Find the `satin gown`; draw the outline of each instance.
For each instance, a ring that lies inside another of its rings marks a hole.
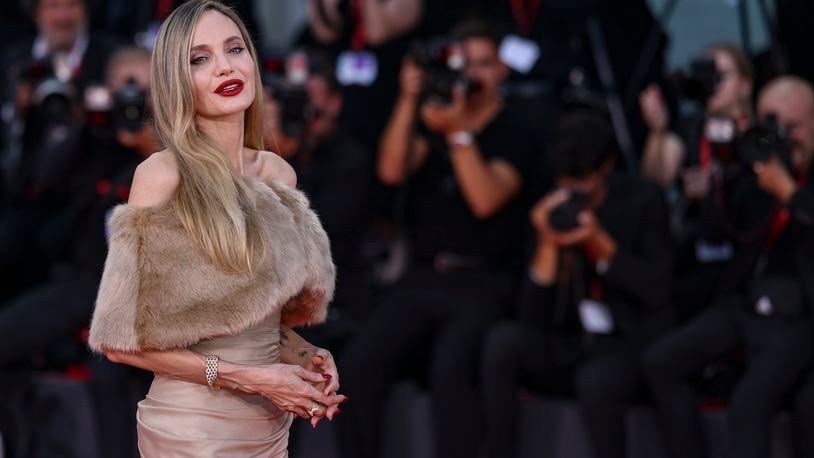
[[[223,389],[211,393],[206,386],[177,380],[165,375],[156,375],[146,398],[139,403],[137,415],[138,443],[141,455],[146,458],[169,457],[246,457],[287,458],[288,431],[294,416],[278,409],[270,402],[262,397]],[[227,361],[250,365],[279,363],[280,317],[279,312],[259,325],[236,335],[220,337],[198,343],[189,349],[205,354],[214,354]]]

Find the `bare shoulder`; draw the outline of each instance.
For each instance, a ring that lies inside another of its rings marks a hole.
[[[138,207],[149,207],[163,204],[172,199],[180,182],[180,177],[175,159],[170,152],[164,150],[151,155],[136,168],[131,189],[128,203]]]
[[[275,153],[268,151],[261,151],[258,153],[262,164],[260,176],[267,177],[274,177],[280,179],[293,188],[296,187],[297,181],[296,173],[291,165],[284,159]]]

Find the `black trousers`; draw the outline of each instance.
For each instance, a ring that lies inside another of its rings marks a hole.
[[[44,350],[57,341],[72,336],[83,327],[89,325],[98,286],[93,279],[78,275],[57,279],[27,290],[4,303],[0,304],[0,367],[28,358],[35,352]]]
[[[794,446],[797,458],[814,458],[814,369],[810,368],[800,387],[794,396],[792,406],[793,436]]]
[[[746,309],[742,298],[731,297],[712,307],[669,336],[655,344],[645,353],[644,364],[647,380],[664,432],[669,455],[674,458],[702,458],[705,454],[697,396],[690,379],[707,364],[731,353],[741,347],[745,348],[747,361],[745,374],[738,384],[730,400],[728,410],[729,441],[724,456],[728,458],[765,458],[769,456],[772,419],[791,392],[810,360],[812,339],[810,318],[791,319],[759,317]]]
[[[339,424],[341,453],[344,458],[372,458],[380,456],[382,446],[380,437],[384,406],[392,386],[417,366],[426,371],[432,400],[436,457],[448,458],[477,456],[483,415],[479,399],[478,363],[485,332],[501,317],[511,286],[507,276],[485,272],[462,272],[441,274],[429,269],[411,269],[401,283],[388,294],[359,332],[348,344],[339,361],[342,390],[350,399],[342,408],[342,418]]]
[[[625,418],[628,407],[638,392],[642,379],[637,353],[631,346],[614,336],[559,334],[547,334],[538,326],[526,323],[512,322],[500,325],[489,334],[483,356],[482,373],[484,403],[486,410],[488,447],[491,458],[516,458],[517,389],[521,387],[559,394],[576,394],[592,450],[597,458],[626,458],[625,429]]]

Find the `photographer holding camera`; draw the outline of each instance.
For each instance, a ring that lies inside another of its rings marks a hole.
[[[531,131],[520,112],[502,100],[498,89],[509,73],[498,57],[498,39],[486,24],[470,23],[459,26],[452,35],[462,44],[459,48],[450,47],[439,55],[464,63],[462,75],[470,83],[449,85],[433,77],[407,57],[402,65],[401,93],[379,147],[378,177],[388,185],[407,184],[407,213],[404,220],[412,250],[412,262],[400,280],[388,292],[356,338],[351,341],[339,362],[344,372],[343,386],[354,400],[344,409],[346,419],[340,423],[343,456],[358,458],[376,457],[380,451],[381,419],[390,388],[400,378],[411,373],[409,364],[419,357],[417,370],[427,372],[433,408],[436,457],[477,457],[477,436],[483,417],[478,400],[478,357],[484,332],[494,320],[503,315],[513,290],[513,271],[523,233],[521,199],[524,172],[533,152]]]
[[[77,158],[76,170],[65,185],[70,198],[68,204],[55,210],[52,219],[63,221],[69,243],[67,255],[55,262],[38,266],[47,276],[46,281],[28,288],[10,299],[0,302],[0,368],[7,370],[61,370],[70,365],[86,363],[87,356],[86,343],[76,338],[89,323],[107,252],[106,220],[113,206],[126,201],[135,168],[146,156],[160,149],[151,125],[145,125],[145,95],[149,82],[150,55],[146,50],[138,48],[124,48],[111,57],[106,74],[106,89],[110,94],[111,105],[107,111],[98,113],[100,125],[89,125],[83,129],[80,154]],[[123,366],[93,359],[92,393],[97,404],[105,456],[119,456],[123,447],[133,451],[135,423],[127,412],[135,409],[135,404],[130,405],[132,371],[122,374]],[[4,411],[0,416],[0,429],[13,455],[15,443],[15,429],[40,419],[33,418],[19,419]],[[54,443],[73,444],[76,438],[64,438],[54,431]],[[0,407],[5,410],[14,399],[8,399]]]
[[[644,361],[648,381],[666,437],[670,457],[693,458],[705,456],[696,393],[690,380],[706,365],[744,347],[747,368],[730,398],[728,411],[729,439],[724,456],[742,458],[769,457],[772,419],[792,390],[811,359],[812,333],[811,307],[814,303],[814,275],[809,263],[814,251],[811,229],[814,219],[811,168],[814,155],[814,92],[809,84],[795,77],[781,77],[769,83],[761,92],[758,102],[758,117],[764,124],[746,133],[737,153],[745,160],[739,175],[744,192],[728,196],[727,213],[741,215],[762,211],[763,201],[771,203],[759,237],[738,244],[722,278],[723,294],[708,310],[649,349]]]
[[[593,453],[598,457],[626,457],[625,418],[628,406],[636,397],[643,380],[638,359],[645,345],[666,330],[672,320],[667,293],[671,277],[671,247],[666,205],[657,187],[639,179],[613,172],[616,153],[613,129],[603,115],[587,110],[563,115],[556,133],[551,159],[558,189],[540,199],[529,215],[537,234],[537,245],[520,296],[517,321],[504,323],[491,332],[485,346],[482,370],[490,457],[516,457],[517,391],[520,386],[556,394],[577,395]]]
[[[687,101],[695,101],[701,110],[678,121],[678,134],[670,131],[669,113],[659,89],[653,85],[642,93],[640,101],[643,115],[650,130],[642,162],[642,175],[667,188],[672,210],[674,236],[677,241],[674,294],[682,322],[698,313],[716,291],[720,277],[732,255],[734,241],[720,228],[715,192],[711,192],[724,181],[723,163],[731,161],[737,137],[748,128],[751,120],[752,68],[747,56],[733,45],[723,44],[707,48],[700,58],[693,61],[687,74],[673,79],[680,96]]]
[[[11,46],[3,57],[0,74],[0,105],[2,114],[0,150],[0,270],[9,275],[8,281],[0,288],[0,300],[42,279],[41,264],[53,261],[63,255],[70,241],[63,237],[50,237],[39,230],[49,222],[51,214],[68,204],[69,197],[65,185],[75,168],[82,128],[85,123],[83,101],[84,91],[89,82],[102,80],[104,67],[113,48],[113,43],[87,31],[87,6],[83,0],[38,0],[32,2],[32,13],[38,28],[37,37]],[[41,249],[41,239],[49,239],[47,249]]]
[[[307,193],[330,238],[332,255],[338,271],[337,287],[328,324],[317,328],[325,335],[317,336],[309,329],[311,341],[345,339],[347,335],[368,312],[367,269],[360,253],[369,213],[370,190],[373,183],[373,166],[368,154],[338,122],[343,106],[342,89],[335,77],[334,68],[325,55],[313,50],[292,52],[285,61],[286,75],[284,82],[269,75],[265,91],[265,144],[274,147],[278,153],[290,163],[298,177],[298,187]],[[338,342],[323,342],[329,346]]]

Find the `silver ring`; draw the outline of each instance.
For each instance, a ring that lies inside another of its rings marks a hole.
[[[313,417],[318,411],[320,406],[319,405],[316,401],[312,401],[312,403],[310,407],[307,411],[308,414]]]

